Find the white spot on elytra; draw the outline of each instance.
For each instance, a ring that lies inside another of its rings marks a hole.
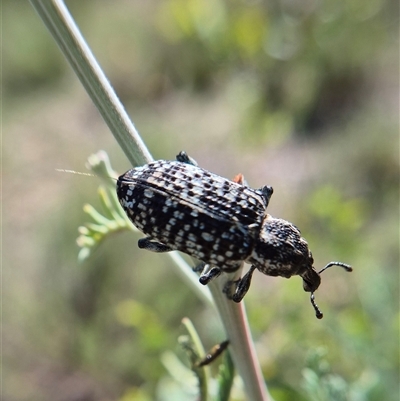
[[[201,195],[205,192],[204,191],[202,187],[203,183],[202,182],[197,180],[193,180],[192,182],[194,185],[193,189],[192,187],[192,192],[196,195]]]
[[[150,189],[146,188],[144,191],[144,193],[143,193],[145,197],[150,198],[152,198],[154,196],[154,192]]]
[[[216,195],[223,197],[224,197],[224,190],[222,188],[218,188],[216,191]]]
[[[176,210],[175,212],[174,210],[173,216],[179,219],[183,219],[184,217],[184,213],[180,212]]]
[[[234,202],[236,199],[235,195],[231,193],[227,192],[226,194],[225,192],[224,199],[226,201]]]
[[[140,203],[137,205],[138,209],[142,210],[146,210],[148,208],[146,206],[141,203]]]
[[[214,240],[214,236],[206,232],[203,232],[201,235],[202,238],[206,241],[210,242]]]
[[[129,201],[123,200],[123,207],[128,208],[126,209],[131,209],[133,207],[134,203],[134,201],[133,200],[128,202]]]

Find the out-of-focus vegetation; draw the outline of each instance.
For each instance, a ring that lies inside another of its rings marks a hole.
[[[399,367],[398,330],[399,205],[398,112],[398,2],[388,0],[306,1],[255,1],[168,0],[140,2],[68,1],[68,6],[155,158],[172,159],[183,148],[203,166],[229,178],[242,171],[253,188],[269,183],[276,189],[268,211],[296,223],[310,244],[318,268],[335,258],[354,265],[351,276],[335,269],[325,273],[316,298],[326,317],[317,322],[298,278],[286,280],[257,275],[245,301],[264,376],[276,401],[297,400],[398,400]],[[225,337],[215,313],[201,304],[174,274],[168,258],[137,250],[135,234],[117,235],[103,244],[88,261],[78,265],[77,228],[84,222],[83,203],[96,203],[96,179],[57,173],[56,168],[83,170],[87,156],[101,148],[107,150],[120,173],[130,168],[109,132],[29,3],[5,0],[3,4],[3,256],[3,395],[5,400],[194,400],[162,364],[168,350],[186,357],[177,344],[183,316],[191,317],[208,347]]]

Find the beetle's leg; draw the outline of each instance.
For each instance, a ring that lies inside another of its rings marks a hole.
[[[160,253],[173,251],[174,249],[162,243],[152,239],[150,237],[146,237],[138,240],[138,247],[141,249],[149,250],[150,251]]]
[[[210,265],[205,263],[206,262],[200,262],[200,263],[195,266],[194,266],[192,270],[197,273],[204,274],[202,273],[207,273],[210,269]]]
[[[198,166],[197,162],[194,159],[187,155],[188,154],[184,151],[182,151],[176,156],[176,160],[183,163],[189,164],[194,166]]]
[[[232,297],[232,300],[237,303],[241,301],[249,289],[253,273],[256,268],[253,264],[247,273],[240,279],[233,283],[237,284],[236,285],[236,289],[235,292]]]
[[[270,199],[273,193],[273,188],[270,186],[264,186],[257,190],[261,193],[261,194],[265,201],[266,204],[266,208],[268,206]]]
[[[206,264],[205,264],[204,268],[200,276],[199,281],[202,285],[207,285],[210,281],[214,279],[220,275],[222,271],[218,268],[216,267],[211,267],[211,269],[210,270],[210,265]]]

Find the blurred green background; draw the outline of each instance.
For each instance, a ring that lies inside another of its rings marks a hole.
[[[257,275],[245,301],[264,376],[276,401],[329,399],[312,389],[305,365],[321,372],[324,380],[344,389],[329,400],[398,400],[399,356],[398,341],[399,313],[399,192],[398,1],[382,0],[225,1],[219,0],[107,1],[68,1],[73,16],[155,158],[172,159],[183,148],[205,168],[229,178],[241,171],[253,188],[271,184],[275,191],[268,210],[274,216],[285,218],[300,227],[313,252],[317,269],[333,259],[353,264],[354,272],[348,275],[337,268],[324,273],[317,300],[326,316],[318,322],[298,277],[287,280]],[[29,2],[2,1],[3,61],[3,158],[2,165],[3,187],[3,396],[5,401],[46,400],[186,400],[197,399],[173,380],[160,358],[167,350],[181,354],[176,339],[182,333],[181,318],[191,317],[207,347],[225,338],[216,313],[200,302],[175,274],[168,257],[137,250],[135,234],[117,235],[105,241],[88,262],[77,264],[77,227],[87,220],[81,208],[86,201],[97,206],[97,179],[59,173],[56,168],[84,171],[86,157],[100,149],[108,151],[115,169],[122,173],[131,167]],[[326,352],[317,370],[311,361],[320,353]],[[244,399],[237,390],[232,399]]]

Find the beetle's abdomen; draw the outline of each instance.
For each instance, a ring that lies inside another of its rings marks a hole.
[[[228,180],[195,166],[180,162],[170,161],[158,161],[130,170],[118,179],[117,192],[120,203],[135,226],[151,238],[206,262],[224,268],[246,259],[250,254],[258,237],[266,206],[264,199],[259,192]]]

